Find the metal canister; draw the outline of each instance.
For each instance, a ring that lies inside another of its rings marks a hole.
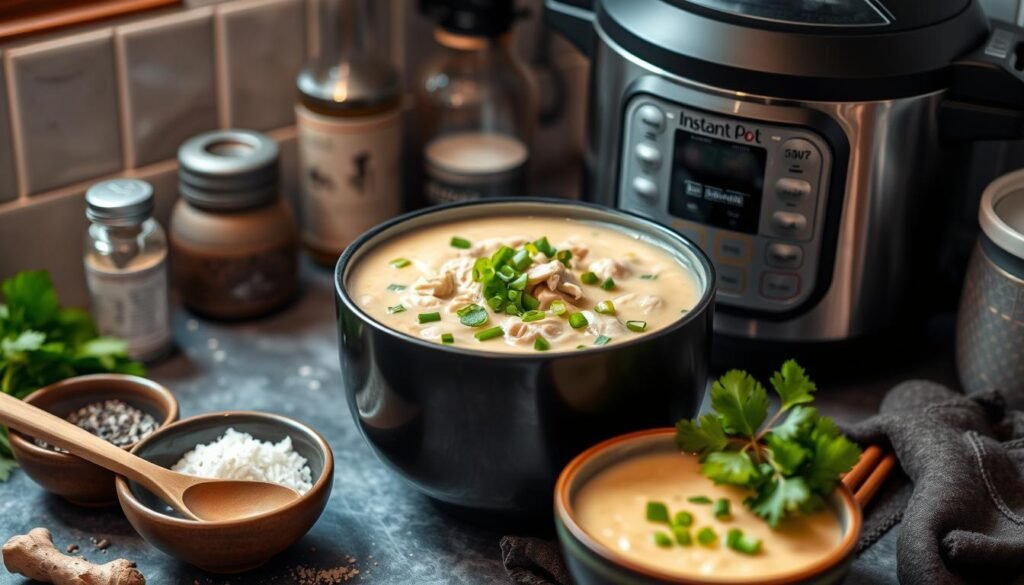
[[[1024,169],[996,179],[983,193],[979,215],[981,233],[972,255],[961,298],[957,324],[956,352],[959,375],[964,389],[969,393],[1000,389],[1015,407],[1024,407]]]

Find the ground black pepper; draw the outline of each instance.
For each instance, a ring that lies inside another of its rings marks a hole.
[[[119,447],[125,447],[135,443],[157,430],[158,422],[153,416],[122,401],[114,399],[89,404],[67,415],[66,420]],[[35,440],[39,446],[61,452],[67,451],[40,440]]]

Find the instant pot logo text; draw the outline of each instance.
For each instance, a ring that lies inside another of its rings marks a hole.
[[[680,126],[695,132],[711,136],[752,143],[761,144],[761,131],[757,129],[749,129],[742,124],[726,122],[720,122],[712,121],[702,116],[689,114],[685,111],[680,111]]]

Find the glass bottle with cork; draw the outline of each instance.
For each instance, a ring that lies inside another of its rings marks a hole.
[[[317,58],[300,72],[297,78],[299,101],[296,107],[298,137],[302,236],[306,249],[317,263],[331,267],[351,240],[370,227],[399,213],[402,205],[401,136],[401,87],[398,73],[389,61],[386,43],[388,16],[387,4],[378,0],[319,0],[319,44]]]
[[[417,122],[424,166],[424,198],[427,204],[434,204],[501,196],[524,195],[527,189],[530,147],[536,116],[536,90],[525,66],[514,53],[512,32],[517,13],[514,0],[425,0],[423,6],[436,22],[434,38],[438,45],[437,53],[424,69],[417,90]]]

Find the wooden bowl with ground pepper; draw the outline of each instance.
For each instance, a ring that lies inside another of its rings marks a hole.
[[[145,378],[118,374],[96,374],[70,378],[42,388],[27,397],[26,402],[66,419],[112,443],[128,450],[145,437],[179,419],[178,401],[166,387]],[[10,430],[10,441],[13,454],[26,474],[43,488],[75,504],[90,507],[116,505],[114,474],[82,459],[14,430]]]

